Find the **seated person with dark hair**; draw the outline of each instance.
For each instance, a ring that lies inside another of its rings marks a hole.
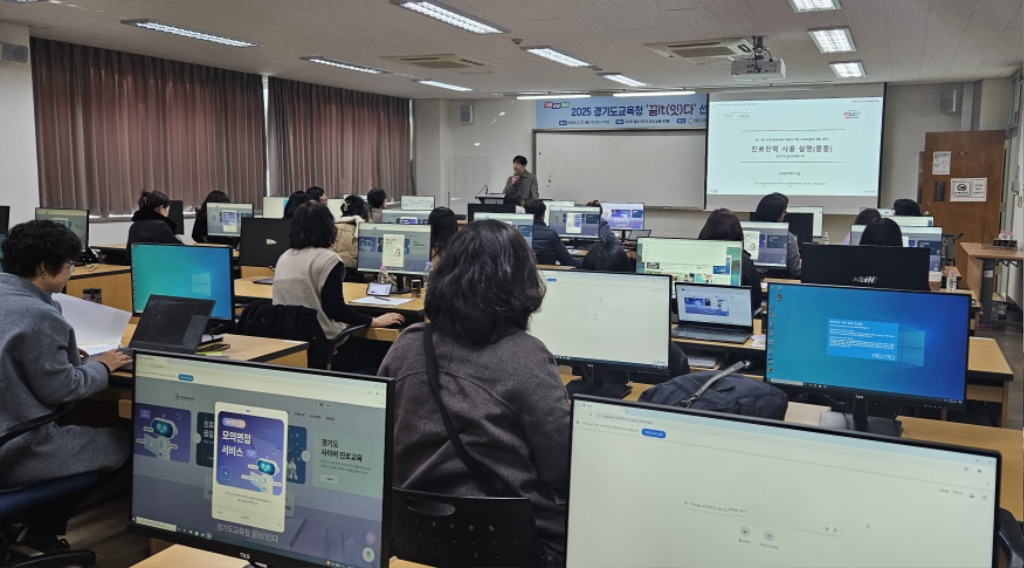
[[[109,373],[129,363],[130,357],[116,351],[103,352],[92,362],[84,362],[71,325],[63,318],[60,306],[52,298],[52,294],[64,290],[82,245],[74,233],[60,224],[47,220],[23,223],[12,228],[2,244],[4,274],[0,272],[0,293],[5,298],[0,304],[0,383],[3,387],[3,397],[0,403],[0,431],[55,412],[62,404],[75,402],[104,391],[108,387]],[[120,430],[58,424],[51,422],[27,432],[0,447],[0,491],[7,490],[92,471],[111,471],[120,467],[129,458],[130,436]],[[57,537],[66,533],[68,519],[91,492],[91,488],[70,495],[48,505],[45,513],[33,513],[31,517],[22,519],[27,527],[23,541],[32,548],[46,552],[59,548]]]
[[[864,230],[859,245],[866,245],[898,247],[903,247],[902,232],[899,225],[891,219],[885,218],[880,218],[868,224]]]
[[[325,191],[323,188],[314,185],[306,189],[306,193],[310,196],[311,200],[317,201],[322,204],[326,205],[328,199]]]
[[[587,207],[597,207],[602,210],[600,219],[599,220],[599,231],[598,235],[600,241],[617,244],[619,243],[619,239],[611,229],[609,224],[603,215],[603,209],[599,200],[593,200],[587,203]]]
[[[382,211],[386,208],[387,194],[383,189],[375,188],[369,191],[366,201],[367,201],[370,207],[370,222],[377,223],[381,223]]]
[[[344,199],[342,206],[342,217],[335,220],[337,234],[333,248],[345,264],[346,270],[346,275],[350,277],[354,275],[358,264],[358,228],[360,223],[368,221],[369,217],[369,208],[367,204],[360,196],[350,195]]]
[[[575,267],[579,265],[578,261],[572,257],[563,243],[557,232],[546,225],[543,220],[547,208],[544,202],[538,199],[530,199],[525,202],[525,209],[528,214],[532,214],[534,218],[532,241],[532,248],[540,264],[548,264],[556,260],[560,265]]]
[[[230,197],[225,193],[218,190],[209,192],[202,205],[196,212],[192,233],[193,242],[207,244],[216,244],[233,245],[232,239],[229,237],[213,236],[208,236],[207,204],[212,203],[230,203]]]
[[[285,205],[283,219],[292,219],[296,211],[301,205],[314,201],[308,193],[301,191],[295,192],[290,196]]]
[[[737,241],[743,243],[743,232],[739,221],[735,214],[728,209],[720,208],[710,214],[698,237],[699,240]],[[742,254],[742,270],[741,285],[750,286],[752,311],[756,312],[760,308],[763,298],[760,276],[749,253],[744,250]]]
[[[138,201],[139,209],[133,214],[126,244],[126,252],[130,260],[132,245],[138,243],[173,244],[182,244],[175,233],[176,226],[174,221],[168,218],[170,207],[170,200],[164,193],[157,191],[150,192],[143,191]]]
[[[634,272],[626,252],[619,244],[604,242],[598,242],[587,254],[579,268],[583,270],[630,273]],[[670,376],[664,379],[684,375],[690,373],[690,368],[687,357],[680,346],[670,339],[669,344],[669,364]],[[639,382],[647,382],[648,375],[642,374],[637,374],[629,378]],[[608,380],[609,371],[605,370],[604,379]]]
[[[404,323],[404,317],[396,313],[388,313],[372,318],[351,308],[345,303],[343,292],[345,265],[333,248],[337,230],[331,212],[317,202],[308,202],[297,208],[293,215],[289,235],[289,249],[282,254],[277,263],[272,291],[273,304],[303,306],[317,310],[317,318],[327,338],[337,337],[348,325],[367,325],[373,328],[387,327]],[[350,337],[336,349],[331,369],[344,371],[375,372],[388,349],[388,343]]]
[[[430,226],[431,260],[432,265],[436,265],[444,255],[452,239],[459,230],[456,214],[448,207],[441,206],[432,210],[428,217],[428,225]]]
[[[919,204],[913,199],[902,198],[895,200],[893,207],[894,215],[899,216],[922,216],[922,212]]]
[[[860,212],[855,219],[853,225],[863,225],[865,226],[878,219],[882,217],[881,216],[878,210],[873,208],[867,208],[860,211]],[[841,244],[848,245],[851,243],[852,234],[849,231]]]
[[[424,307],[429,324],[414,324],[400,334],[381,366],[380,375],[395,378],[394,484],[403,488],[449,494],[528,498],[532,504],[539,541],[547,557],[542,565],[563,566],[565,549],[566,496],[568,488],[569,403],[554,357],[541,341],[526,332],[532,314],[541,307],[545,291],[530,249],[522,235],[510,225],[493,219],[470,223],[453,238],[446,253],[433,271]],[[458,435],[470,455],[476,458],[482,472],[479,478],[465,465],[448,437],[427,375],[424,334],[430,325],[441,400],[458,426]]]
[[[759,202],[755,212],[750,216],[751,221],[759,222],[780,223],[784,221],[789,201],[788,197],[778,192],[774,192],[763,197]],[[800,255],[798,238],[790,231],[787,235],[787,270],[790,278],[799,278],[802,271],[802,260]]]

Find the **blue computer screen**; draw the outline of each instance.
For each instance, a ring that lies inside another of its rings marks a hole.
[[[766,379],[772,382],[866,394],[875,394],[962,405],[964,399],[968,335],[969,295],[772,283],[769,289],[766,364]]]
[[[210,318],[228,321],[232,320],[233,284],[231,266],[231,249],[226,247],[137,244],[132,247],[131,260],[133,311],[139,313],[143,312],[150,295],[155,294],[176,297],[211,299],[216,302]]]

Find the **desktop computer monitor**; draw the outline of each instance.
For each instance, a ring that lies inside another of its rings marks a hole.
[[[503,213],[516,213],[515,205],[511,204],[491,204],[469,203],[467,206],[467,218],[469,222],[474,221],[476,214],[480,212]]]
[[[345,215],[342,210],[344,203],[344,198],[328,198],[326,201],[326,205],[331,212],[336,222]]]
[[[3,262],[3,253],[1,248],[0,251],[0,273],[5,272],[5,268]],[[2,245],[6,237],[6,234],[2,233],[0,233],[0,245]]]
[[[400,209],[406,211],[430,211],[434,209],[435,200],[434,196],[411,196],[407,195],[400,198]]]
[[[50,220],[58,223],[68,228],[78,236],[82,245],[82,251],[84,252],[88,249],[89,231],[89,210],[69,209],[35,208],[35,220]]]
[[[403,210],[384,209],[381,213],[381,223],[388,224],[419,225],[427,225],[429,216],[431,212],[430,210]]]
[[[934,226],[934,218],[929,216],[898,216],[894,215],[888,217],[902,227],[929,227]]]
[[[238,265],[246,266],[274,267],[280,257],[289,247],[289,236],[291,220],[271,218],[259,218],[251,217],[242,219],[242,229],[239,244]]]
[[[601,207],[601,217],[608,223],[610,228],[614,230],[635,229],[644,229],[644,203],[624,203],[602,202]]]
[[[798,247],[802,247],[803,243],[814,243],[813,228],[813,214],[809,213],[787,213],[783,222],[788,225],[788,231],[796,237]]]
[[[823,236],[823,218],[824,210],[823,206],[792,206],[787,206],[786,213],[786,219],[792,214],[812,214],[812,220],[811,237],[815,238],[819,238]]]
[[[619,371],[643,373],[647,375],[667,377],[669,370],[669,302],[670,278],[665,275],[644,275],[566,270],[539,270],[547,291],[540,309],[532,315],[528,331],[542,341],[559,363],[578,364],[583,367],[584,380],[569,387],[570,392],[591,392],[605,396],[622,397],[631,390],[625,385],[628,375],[617,373],[619,385],[604,381],[604,375]],[[616,341],[607,341],[610,334],[616,337]]]
[[[542,199],[545,205],[544,223],[550,227],[550,217],[551,207],[556,206],[562,207],[567,206],[574,206],[577,204],[573,201],[565,200],[554,200]]]
[[[284,217],[284,210],[289,197],[268,196],[263,198],[262,218],[269,218],[280,219]]]
[[[363,223],[359,225],[357,270],[361,272],[379,272],[384,266],[390,274],[410,275],[424,275],[427,270],[427,265],[430,261],[430,227],[426,225],[408,225]]]
[[[789,423],[583,396],[575,399],[572,406],[566,565],[570,568],[601,566],[632,567],[860,568],[994,567],[1001,456],[993,451],[824,430]]]
[[[743,242],[663,238],[640,238],[637,242],[637,274],[670,274],[676,281],[741,286]]]
[[[9,230],[9,225],[10,207],[5,205],[0,205],[0,234],[6,235]]]
[[[241,228],[242,218],[253,217],[254,207],[249,203],[206,203],[206,214],[209,236],[228,237],[236,238],[241,236]]]
[[[517,229],[526,240],[528,244],[532,247],[532,238],[534,223],[534,218],[532,214],[500,213],[494,213],[478,212],[475,217],[475,221],[480,221],[490,219],[501,221],[511,225]]]
[[[891,208],[876,208],[876,209],[882,217],[891,217],[895,216],[895,211]],[[859,210],[863,211],[868,208],[862,208]]]
[[[929,250],[929,270],[933,272],[941,271],[942,262],[942,227],[923,227],[907,226],[901,228],[903,246],[914,248],[925,248]],[[850,245],[859,245],[866,225],[851,225]]]
[[[929,249],[919,248],[809,244],[802,248],[802,262],[801,281],[807,283],[925,291],[929,290],[929,275],[930,253]]]
[[[135,357],[134,397],[132,402],[133,444],[131,510],[131,530],[156,538],[271,565],[387,567],[388,551],[393,392],[391,379],[291,367],[283,367],[139,350]]]
[[[853,421],[839,414],[839,425],[898,436],[898,428],[889,420],[867,420],[866,399],[875,398],[942,408],[962,408],[965,402],[970,296],[956,294],[781,283],[772,282],[768,292],[768,320],[766,336],[766,381],[799,388],[855,398]]]
[[[133,244],[131,252],[131,272],[133,312],[137,315],[142,313],[151,294],[176,297],[207,299],[216,301],[210,319],[219,322],[231,322],[233,318],[233,302],[232,249],[228,247],[149,244]]]
[[[744,236],[743,247],[750,255],[756,267],[763,268],[786,268],[787,262],[789,225],[785,223],[770,223],[747,221],[740,221]]]
[[[599,207],[553,205],[548,207],[548,226],[556,231],[560,237],[580,239],[598,239],[601,210]]]
[[[176,235],[184,235],[184,213],[183,202],[180,200],[171,200],[169,209],[168,218],[175,223],[175,227],[174,231]]]

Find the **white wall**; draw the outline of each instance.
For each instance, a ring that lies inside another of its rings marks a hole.
[[[0,62],[0,103],[4,107],[0,113],[0,190],[0,204],[11,206],[11,225],[32,219],[39,200],[34,108],[31,63]],[[29,42],[29,32],[27,27],[8,23],[0,22],[0,41],[27,46]]]

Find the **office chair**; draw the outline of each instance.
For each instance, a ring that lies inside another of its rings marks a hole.
[[[1000,508],[998,512],[998,521],[997,532],[999,545],[1006,558],[1005,564],[1006,568],[1024,568],[1024,525],[1018,522],[1008,510]]]
[[[391,553],[404,560],[435,566],[466,567],[532,567],[539,565],[540,553],[532,507],[527,498],[506,498],[444,495],[415,491],[394,487],[392,491],[391,524]]]
[[[536,256],[537,264],[546,265],[555,265],[557,260],[555,253],[551,252],[547,253],[535,253]]]
[[[309,368],[329,369],[336,345],[349,336],[365,328],[365,325],[349,326],[333,338],[326,337],[319,323],[316,310],[302,306],[292,305],[273,305],[270,300],[259,300],[248,305],[243,309],[235,330],[236,334],[290,340],[305,341],[309,345],[307,353]]]
[[[101,480],[100,472],[85,472],[0,493],[0,523],[4,527],[0,539],[0,565],[15,568],[56,568],[69,567],[92,568],[96,566],[96,556],[91,550],[68,550],[40,553],[18,542],[18,535],[12,524],[18,522],[21,516],[33,510],[45,510],[53,501],[98,485]],[[21,435],[33,429],[55,421],[70,412],[74,405],[65,404],[52,413],[16,424],[0,434],[0,447]]]

